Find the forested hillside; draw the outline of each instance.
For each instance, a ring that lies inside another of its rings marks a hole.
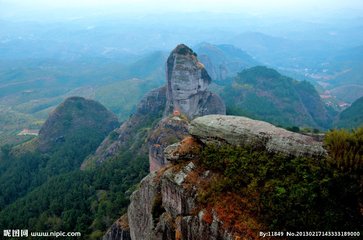
[[[237,75],[230,84],[227,84],[224,88],[222,96],[225,99],[227,108],[227,114],[246,116],[270,122],[274,124],[290,127],[293,126],[303,126],[317,128],[329,128],[334,112],[326,107],[314,87],[309,83],[305,81],[298,81],[282,75],[275,70],[267,67],[259,66],[244,70]]]

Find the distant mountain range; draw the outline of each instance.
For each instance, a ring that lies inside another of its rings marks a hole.
[[[345,101],[351,103],[363,96],[363,45],[357,47],[343,50],[328,58],[323,70],[327,72],[326,80],[322,79],[321,81],[327,84],[327,88],[331,94],[337,98]]]
[[[165,62],[168,54],[162,50],[149,53],[130,56],[125,60],[121,57],[104,58],[106,57],[78,58],[65,60],[29,59],[0,61],[0,105],[11,107],[11,114],[26,121],[14,121],[11,128],[3,127],[1,142],[21,142],[23,137],[12,138],[18,132],[25,128],[38,128],[52,110],[67,97],[74,96],[81,96],[98,100],[117,115],[122,122],[135,111],[137,103],[147,91],[162,85],[165,72]],[[194,49],[213,80],[212,89],[219,93],[222,88],[215,84],[228,85],[238,73],[248,68],[260,65],[271,60],[271,65],[279,65],[279,61],[288,61],[286,50],[291,55],[296,55],[299,47],[293,40],[282,39],[259,33],[249,32],[235,38],[236,46],[228,44],[213,44],[204,42],[196,45]],[[299,80],[306,79],[316,86],[325,103],[335,106],[338,111],[363,95],[362,72],[362,46],[338,52],[338,54],[322,54],[323,65],[311,61],[306,71],[299,66],[290,68],[283,67],[275,68],[281,73]],[[304,121],[277,121],[276,124],[298,124],[302,123],[316,127],[320,126],[329,127],[324,123],[324,116]],[[316,108],[314,104],[309,105],[312,112],[321,108],[320,102]],[[6,122],[5,117],[0,114],[0,121]],[[268,60],[270,55],[275,57]]]
[[[363,45],[348,48],[344,47],[337,48],[332,42],[331,39],[325,42],[321,40],[320,41],[296,40],[280,37],[272,36],[258,32],[247,32],[236,36],[229,40],[229,42],[245,51],[263,64],[277,69],[285,74],[301,80],[308,80],[322,87],[321,94],[331,97],[332,101],[335,102],[334,98],[341,102],[351,103],[363,95],[363,62],[362,58],[363,54]]]
[[[220,81],[226,80],[226,78],[234,77],[237,73],[244,69],[258,65],[260,64],[248,54],[244,51],[232,45],[222,44],[224,45],[215,45],[207,43],[200,43],[194,47],[199,59],[204,65],[207,71],[213,80]]]
[[[217,95],[207,90],[211,79],[193,51],[184,45],[179,45],[170,55],[167,61],[166,85],[151,91],[139,101],[138,97],[154,85],[161,68],[159,62],[165,55],[159,52],[140,60],[135,66],[141,67],[145,64],[152,64],[149,68],[145,66],[143,79],[134,79],[112,82],[95,86],[90,95],[110,104],[113,110],[134,112],[121,125],[115,115],[98,102],[80,97],[69,97],[55,108],[42,126],[38,137],[17,146],[3,145],[0,152],[0,225],[10,229],[33,227],[38,230],[80,231],[86,239],[99,239],[118,217],[125,213],[130,197],[136,186],[147,174],[149,165],[152,171],[165,165],[164,148],[173,143],[182,146],[177,142],[187,134],[189,118],[210,113],[225,113],[224,105]],[[308,82],[295,80],[281,74],[273,69],[261,65],[241,70],[234,79],[233,72],[238,70],[231,67],[226,79],[218,79],[216,86],[226,103],[227,114],[242,115],[284,126],[293,126],[325,129],[330,127],[335,113],[326,108],[315,88]],[[235,165],[239,159],[255,160],[256,156],[262,156],[259,160],[262,167],[279,160],[283,170],[277,177],[284,181],[289,177],[294,184],[302,182],[302,189],[306,189],[306,171],[293,175],[284,169],[306,169],[308,161],[303,157],[271,158],[273,153],[251,152],[253,148],[267,150],[266,137],[273,137],[270,142],[278,141],[282,145],[278,149],[285,149],[285,144],[290,144],[289,148],[292,154],[306,151],[306,157],[317,149],[321,158],[325,153],[321,144],[309,137],[279,129],[269,124],[244,118],[211,116],[212,122],[207,117],[198,135],[209,134],[194,143],[201,146],[207,144],[224,144],[235,141],[235,128],[239,128],[242,137],[238,142],[255,143],[246,156],[248,148],[236,154],[228,165],[225,161],[235,150],[223,147],[218,155],[206,152],[210,162],[217,160],[218,169],[225,171],[223,164],[227,167],[228,176],[236,179],[232,186],[240,191],[242,186],[233,186],[241,183],[242,164],[253,170],[254,166],[241,162]],[[144,202],[137,202],[132,205],[143,213],[134,215],[140,224],[163,221],[164,210],[160,209],[165,198],[157,200],[153,192],[159,192],[165,188],[158,185],[167,183],[167,192],[182,196],[192,190],[177,192],[185,184],[168,184],[165,180],[170,168],[157,174],[152,173],[152,186],[141,182],[139,190],[146,188],[154,195],[142,197]],[[213,65],[226,64],[244,59],[250,64],[255,63],[242,50],[234,57],[232,46],[208,46],[224,60]],[[339,115],[339,120],[354,124],[362,120],[362,98]],[[189,135],[189,141],[184,142],[191,152],[178,153],[178,171],[183,171],[185,160],[191,160],[199,150],[190,145],[194,140]],[[193,186],[200,186],[199,179],[215,179],[205,167],[197,172],[198,183]],[[274,197],[289,192],[282,188],[272,188],[267,184],[263,184]],[[173,206],[187,205],[188,211],[194,209],[189,197],[183,198]],[[194,167],[169,179],[185,179]],[[142,221],[138,219],[146,213],[152,215],[153,221]],[[243,222],[245,217],[237,211],[236,221]],[[284,166],[284,163],[297,160],[303,163]],[[289,209],[295,208],[290,203],[296,201],[295,195],[289,199]],[[266,180],[273,182],[265,171],[260,171]],[[342,205],[337,201],[332,210],[346,211],[335,207]],[[320,162],[314,160],[313,168],[318,170]],[[333,219],[345,222],[340,215]],[[180,214],[165,219],[178,219]],[[303,137],[309,144],[300,144]],[[251,133],[248,128],[262,131]],[[162,156],[161,162],[151,161]],[[217,135],[209,130],[212,125]],[[139,102],[136,107],[132,111],[134,102]],[[347,225],[355,222],[355,216],[350,221]],[[305,198],[298,196],[304,205]],[[315,201],[307,201],[316,207]],[[287,211],[279,211],[283,217]],[[297,214],[289,214],[293,220]],[[197,132],[188,132],[195,137]],[[313,173],[321,177],[320,171]],[[313,178],[308,181],[321,182]],[[58,101],[67,95],[60,95]],[[11,115],[11,119],[4,123],[8,123],[15,117]],[[308,219],[304,224],[312,224]],[[228,211],[235,211],[230,206]],[[195,226],[189,221],[188,226]],[[17,102],[18,97],[11,100]],[[121,108],[117,104],[126,105]],[[307,149],[301,150],[301,145]],[[199,200],[193,197],[193,202]],[[304,191],[299,193],[306,196]],[[25,103],[25,96],[21,100]]]

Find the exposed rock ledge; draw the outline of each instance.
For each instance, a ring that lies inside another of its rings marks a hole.
[[[164,152],[165,159],[173,164],[165,168],[151,173],[142,180],[138,189],[131,195],[131,201],[128,211],[128,219],[131,240],[154,240],[161,239],[166,240],[183,239],[196,240],[219,239],[223,240],[242,239],[254,239],[248,237],[247,233],[240,234],[224,227],[224,223],[212,208],[212,216],[208,218],[208,209],[197,201],[198,190],[202,188],[202,182],[211,182],[213,178],[213,173],[204,169],[198,175],[198,161],[195,160],[205,144],[227,144],[250,147],[263,151],[286,155],[297,156],[323,157],[326,153],[320,142],[315,141],[312,137],[290,132],[284,129],[278,128],[268,123],[254,120],[243,117],[216,115],[210,115],[194,119],[189,126],[189,132],[193,137],[189,136],[179,143],[168,146]],[[121,238],[109,238],[115,240]]]
[[[232,145],[252,147],[258,149],[263,149],[269,152],[277,153],[294,156],[302,156],[317,157],[326,156],[326,151],[322,148],[322,143],[318,142],[311,137],[289,131],[275,126],[266,122],[254,120],[244,117],[217,115],[206,115],[208,116],[199,117],[192,121],[189,127],[189,133],[205,142],[220,144],[222,141]]]

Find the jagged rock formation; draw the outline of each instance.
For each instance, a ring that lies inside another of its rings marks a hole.
[[[111,131],[120,125],[117,118],[113,113],[109,111],[102,105],[94,100],[90,100],[79,97],[70,97],[62,103],[52,112],[47,120],[42,127],[39,133],[39,151],[46,152],[67,141],[77,135],[78,139],[87,132],[92,132],[98,136],[105,137]],[[85,139],[88,136],[84,136]]]
[[[164,160],[163,151],[166,146],[182,139],[186,130],[186,121],[182,119],[182,116],[192,119],[197,116],[201,116],[209,114],[226,114],[225,105],[217,95],[206,90],[211,80],[203,65],[198,61],[195,53],[185,45],[181,44],[176,47],[169,56],[167,63],[167,86],[152,91],[139,103],[136,113],[119,128],[112,133],[106,138],[97,150],[95,154],[86,160],[83,167],[92,162],[100,163],[111,157],[115,156],[122,148],[130,144],[130,139],[134,137],[136,131],[140,126],[149,127],[154,120],[160,117],[160,112],[163,112],[163,117],[168,117],[176,110],[181,117],[170,118],[159,123],[152,131],[149,138],[150,168],[151,171],[156,170],[165,164]],[[182,120],[178,122],[176,119]]]
[[[137,132],[140,128],[145,127],[151,126],[153,121],[161,117],[165,106],[166,98],[165,87],[160,87],[162,88],[155,89],[148,93],[140,102],[137,107],[136,113],[134,114],[117,129],[110,134],[101,144],[98,148],[95,154],[87,159],[83,164],[83,168],[91,162],[101,163],[107,159],[116,155],[117,155],[122,148],[126,148],[131,146],[134,138],[137,138]],[[142,141],[144,140],[138,139]]]
[[[186,127],[187,121],[183,120],[183,116],[192,119],[197,116],[201,116],[211,114],[225,114],[226,110],[224,104],[218,96],[212,93],[207,90],[211,80],[203,65],[198,60],[195,53],[185,45],[181,44],[174,49],[167,60],[167,90],[166,95],[167,99],[164,114],[165,119],[160,122],[153,130],[148,140],[149,146],[149,153],[150,171],[154,171],[159,169],[167,163],[163,154],[165,147],[180,140],[186,135],[187,131]],[[169,117],[170,113],[176,113],[175,117]]]
[[[171,53],[167,61],[167,101],[164,115],[167,116],[175,110],[179,111],[192,119],[197,116],[212,114],[225,114],[225,105],[217,95],[207,90],[207,88],[211,81],[211,79],[204,67],[202,63],[199,62],[195,53],[188,47],[180,43]]]
[[[221,224],[216,215],[210,224],[203,219],[205,212],[201,210],[195,213],[197,208],[196,195],[196,191],[188,189],[184,185],[187,181],[187,177],[193,170],[196,166],[191,162],[180,170],[176,171],[173,167],[157,175],[155,172],[150,174],[142,180],[139,190],[135,191],[131,197],[131,203],[128,210],[128,214],[131,239],[136,240],[178,239],[205,240],[216,239],[230,240],[234,239],[232,234],[221,228]]]
[[[106,233],[103,237],[102,240],[116,240],[114,239],[121,240],[131,240],[128,222],[127,215],[128,214],[125,214],[114,223]]]
[[[132,194],[131,203],[128,209],[128,215],[131,239],[137,240],[158,239],[203,239],[239,239],[245,237],[252,239],[246,232],[246,235],[228,230],[216,211],[209,209],[198,201],[199,189],[208,182],[212,181],[214,173],[198,166],[198,156],[204,146],[211,144],[223,145],[223,144],[253,148],[259,151],[268,151],[272,153],[292,156],[319,157],[324,157],[326,153],[321,144],[310,137],[278,128],[268,123],[242,117],[215,115],[209,115],[194,119],[189,126],[189,132],[192,136],[187,137],[181,142],[168,146],[164,151],[165,159],[173,163],[157,172],[153,172],[143,179],[138,190]]]
[[[224,142],[238,146],[243,146],[266,150],[269,152],[285,154],[295,156],[304,156],[317,157],[326,155],[326,151],[322,148],[322,143],[316,141],[311,137],[288,131],[284,129],[276,127],[273,125],[266,122],[249,119],[249,118],[233,116],[210,115],[208,116],[201,117],[192,121],[189,127],[189,133],[205,142],[215,142],[219,143]]]
[[[149,154],[150,172],[157,170],[168,163],[164,156],[164,149],[168,146],[174,143],[178,142],[188,135],[187,126],[188,128],[188,121],[184,119],[179,116],[174,116],[170,117],[167,117],[161,120],[155,127],[148,138]]]

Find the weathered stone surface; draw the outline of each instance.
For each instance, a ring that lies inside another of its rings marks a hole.
[[[130,230],[128,224],[128,219],[126,214],[125,214],[113,224],[103,237],[102,240],[131,240],[130,234]]]
[[[142,239],[146,240],[151,238],[154,226],[152,211],[154,202],[157,197],[160,193],[160,186],[157,181],[155,181],[156,173],[151,173],[141,181],[139,189],[132,194],[130,198],[131,202],[128,209],[128,217],[130,229],[130,233],[131,239],[136,240]]]
[[[188,135],[188,122],[178,116],[171,117],[167,117],[161,120],[154,128],[148,138],[149,154],[150,172],[158,170],[168,163],[164,156],[164,149],[168,146],[174,143],[178,142],[186,136]]]
[[[234,239],[231,234],[222,227],[222,224],[214,214],[211,225],[203,220],[204,209],[197,214],[194,209],[197,209],[196,193],[196,189],[192,190],[185,188],[184,184],[188,175],[197,167],[190,161],[186,166],[177,171],[172,167],[161,173],[152,172],[141,183],[139,189],[132,194],[131,201],[128,212],[131,239],[153,240],[157,240],[161,239],[166,240],[183,239],[202,240],[213,239],[230,240]],[[156,212],[157,206],[159,210]]]
[[[195,206],[195,200],[193,194],[188,192],[184,190],[182,184],[189,173],[196,167],[194,165],[191,161],[189,164],[177,173],[173,173],[173,171],[169,170],[165,172],[161,181],[161,188],[162,204],[166,211],[170,213],[173,218],[175,218],[180,215],[190,215],[192,210]]]
[[[164,158],[164,148],[184,138],[187,134],[187,122],[178,116],[183,115],[191,119],[197,116],[201,116],[211,114],[225,114],[226,110],[224,104],[217,95],[207,90],[211,80],[203,65],[198,60],[195,53],[185,45],[181,44],[176,47],[169,56],[167,63],[167,80],[166,103],[164,114],[165,118],[154,128],[148,140],[149,148],[149,155],[150,171],[158,170],[167,164],[168,160]],[[169,117],[172,112],[175,116]]]
[[[176,236],[175,225],[175,219],[167,212],[163,212],[160,216],[156,224],[155,228],[151,234],[151,238],[149,239],[156,240],[174,240]]]
[[[164,115],[167,116],[175,110],[177,110],[186,115],[191,119],[195,117],[213,113],[216,114],[225,114],[226,110],[225,106],[221,99],[216,95],[211,93],[207,89],[211,81],[210,77],[205,69],[204,65],[199,62],[195,53],[188,47],[180,43],[171,53],[167,61],[167,101]]]
[[[226,231],[222,229],[221,224],[217,217],[213,214],[213,219],[211,225],[202,220],[204,212],[200,210],[198,216],[184,216],[181,221],[181,233],[182,239],[195,240],[229,240],[236,239],[231,234]]]
[[[317,157],[326,155],[326,151],[322,148],[322,143],[316,141],[311,137],[296,133],[291,132],[262,121],[253,120],[245,117],[230,116],[214,115],[210,115],[197,118],[192,121],[189,127],[190,134],[205,142],[212,142],[219,144],[224,142],[230,144],[240,146],[246,146],[258,149],[263,149],[274,153],[278,153],[295,156],[304,156]]]

